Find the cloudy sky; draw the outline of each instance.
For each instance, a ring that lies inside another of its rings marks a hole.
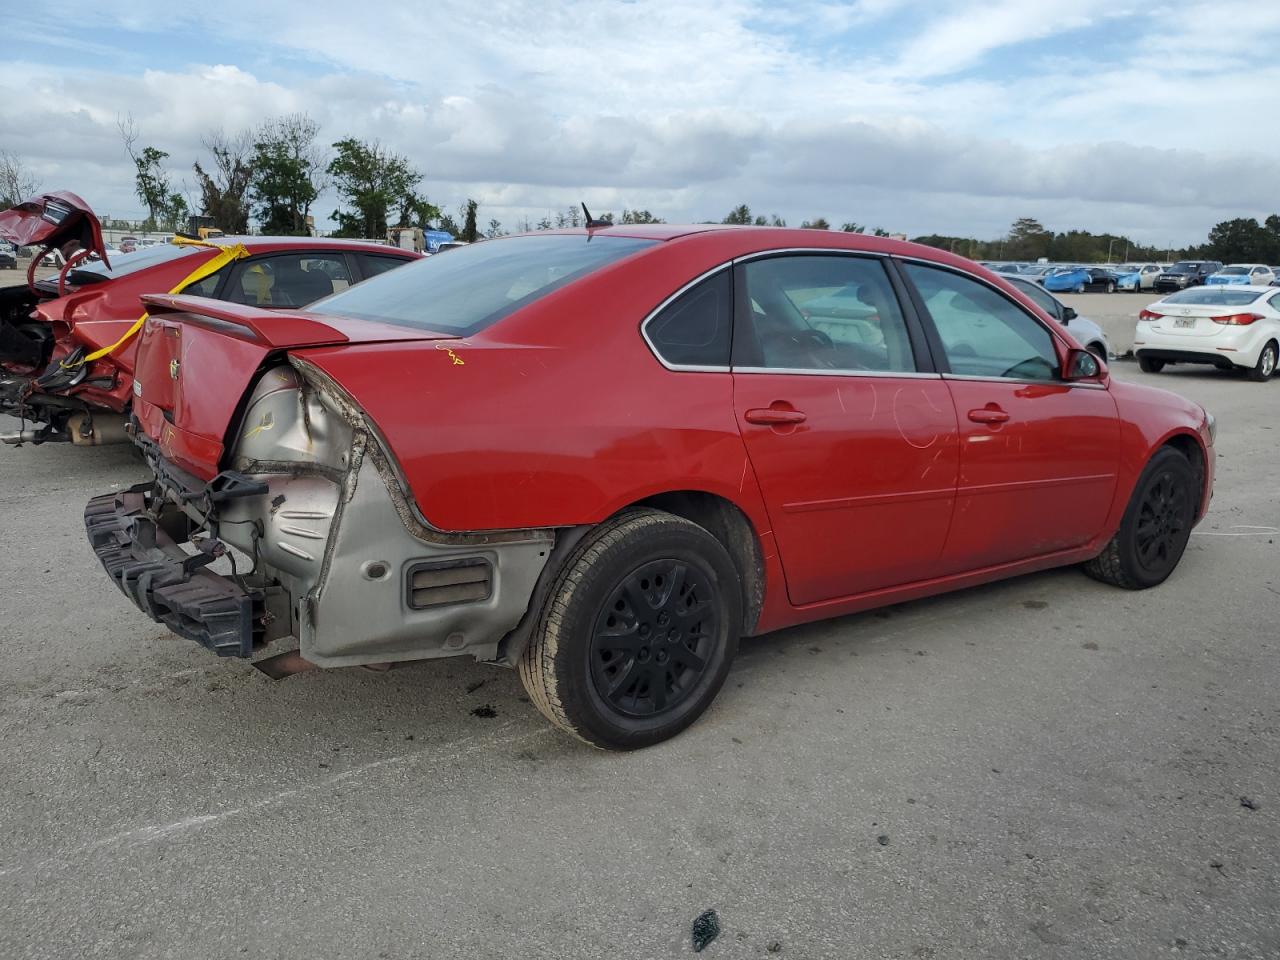
[[[412,158],[431,200],[452,209],[469,195],[507,225],[585,200],[596,211],[647,208],[670,221],[717,219],[739,202],[794,223],[821,215],[905,232],[997,236],[1019,215],[1035,216],[1054,229],[1113,230],[1162,246],[1202,241],[1212,223],[1236,216],[1262,216],[1280,209],[1280,3],[997,0],[720,1],[660,0],[492,0],[487,4],[263,0],[178,5],[169,0],[131,0],[110,5],[6,5],[0,66],[0,146],[23,157],[47,188],[74,189],[105,215],[141,217],[116,127],[117,117],[132,113],[146,142],[170,152],[174,177],[195,192],[189,164],[201,157],[200,136],[214,127],[234,131],[281,113],[305,111],[319,121],[327,143],[348,135],[377,139]],[[335,207],[330,195],[317,208],[323,216]]]

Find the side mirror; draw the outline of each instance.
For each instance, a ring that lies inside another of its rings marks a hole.
[[[1092,353],[1086,350],[1072,349],[1069,354],[1065,366],[1064,380],[1069,381],[1095,379],[1101,376],[1105,370],[1103,363]]]
[[[1062,321],[1064,325],[1077,318],[1078,314],[1074,308],[1069,306],[1064,306],[1062,312]]]

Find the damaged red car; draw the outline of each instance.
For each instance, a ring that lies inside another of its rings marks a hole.
[[[26,284],[0,288],[0,411],[20,419],[19,431],[0,435],[0,440],[12,444],[64,441],[87,445],[129,441],[123,428],[132,400],[142,293],[177,292],[274,310],[303,306],[419,257],[414,253],[373,243],[314,238],[232,237],[161,244],[110,257],[98,220],[81,197],[63,191],[34,198],[0,213],[0,237],[42,250],[29,265]],[[39,265],[56,257],[62,265],[55,275],[36,280]]]
[[[262,650],[269,673],[466,655],[517,668],[534,704],[556,725],[594,745],[623,750],[672,737],[706,710],[724,681],[741,637],[1071,563],[1121,588],[1154,587],[1171,574],[1212,495],[1214,421],[1201,406],[1164,391],[1112,381],[1104,364],[1000,277],[947,252],[881,238],[788,229],[638,226],[538,234],[487,241],[397,270],[301,311],[267,312],[248,305],[154,295],[139,350],[132,431],[154,474],[145,484],[92,499],[84,514],[89,541],[113,582],[150,617],[221,655],[249,658]]]

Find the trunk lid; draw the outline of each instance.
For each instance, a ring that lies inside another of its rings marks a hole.
[[[1213,317],[1226,316],[1239,313],[1250,312],[1250,306],[1231,307],[1222,305],[1176,304],[1165,303],[1152,307],[1153,311],[1161,314],[1160,318],[1151,324],[1153,330],[1165,335],[1195,337],[1206,337],[1216,335],[1226,330],[1236,329],[1213,321]]]
[[[241,401],[271,357],[310,347],[380,342],[457,339],[452,335],[386,324],[333,317],[315,318],[303,312],[272,311],[195,297],[147,294],[142,299],[151,314],[139,337],[132,402],[140,429],[160,446],[161,453],[168,461],[203,480],[210,480],[219,472],[227,434],[239,413]]]
[[[58,247],[66,257],[76,249],[88,250],[110,266],[99,221],[86,202],[75,194],[63,191],[39,195],[25,200],[13,207],[0,212],[0,236],[20,246]],[[76,244],[72,249],[67,248],[70,243]]]

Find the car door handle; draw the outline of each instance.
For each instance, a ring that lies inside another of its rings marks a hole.
[[[988,407],[970,410],[967,417],[972,421],[977,423],[996,424],[1007,422],[1010,418],[1009,414],[1001,409]]]
[[[803,412],[792,409],[771,407],[748,409],[744,414],[744,418],[748,423],[773,426],[778,425],[798,424],[806,421],[806,416]]]

